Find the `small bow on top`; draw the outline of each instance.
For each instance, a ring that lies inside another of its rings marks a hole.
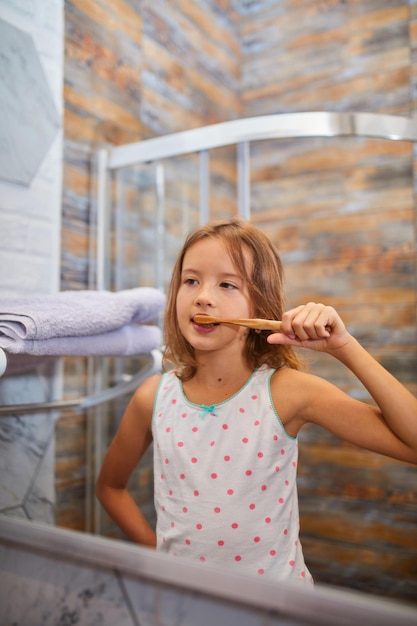
[[[208,414],[215,416],[217,416],[217,414],[215,410],[215,404],[208,406],[204,404],[202,404],[201,407],[203,410],[203,411],[200,415],[201,418],[203,418]]]

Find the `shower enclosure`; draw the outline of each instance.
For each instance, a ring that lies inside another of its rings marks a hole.
[[[417,141],[417,121],[404,117],[364,113],[307,112],[303,113],[280,114],[234,120],[121,146],[102,149],[97,154],[97,194],[96,271],[90,282],[97,288],[120,288],[148,284],[164,289],[168,283],[172,263],[186,233],[195,226],[214,218],[229,217],[236,213],[247,220],[251,220],[251,154],[254,149],[262,149],[262,143],[268,140],[287,140],[299,138],[365,137],[412,142]]]
[[[417,140],[417,121],[404,117],[367,113],[305,112],[240,119],[116,147],[104,148],[97,153],[96,219],[91,256],[91,288],[118,289],[150,285],[166,290],[174,261],[186,234],[198,225],[214,219],[239,215],[262,228],[277,246],[284,261],[290,304],[319,299],[334,303],[351,330],[377,358],[416,394],[417,390],[416,300],[414,144]],[[341,517],[356,525],[355,514],[344,507],[342,500],[335,507],[333,497],[344,490],[347,467],[331,459],[331,451],[340,450],[338,458],[344,458],[345,452],[338,443],[307,433],[306,464],[299,469],[300,499],[306,513],[301,525],[306,530],[305,549],[314,551],[318,532],[313,520],[332,518],[335,529]],[[98,407],[91,418],[88,440],[92,484],[124,406],[122,401],[119,407]],[[90,369],[94,390],[100,390],[140,369],[140,360],[101,360]],[[311,367],[352,395],[367,400],[363,389],[337,364],[317,355]],[[139,503],[153,520],[152,489],[152,456],[144,460],[134,488]],[[114,534],[90,490],[87,528],[105,534]],[[396,522],[387,504],[383,512],[386,533],[394,532]],[[353,492],[369,492],[374,476],[364,485],[354,476]],[[319,449],[323,468],[332,467],[324,477],[314,462]],[[403,476],[400,484],[407,484],[407,473],[414,468],[396,468]],[[362,502],[362,523],[372,503]],[[337,579],[338,573],[331,574],[334,583],[349,584],[348,580]],[[383,469],[376,479],[388,484]],[[400,501],[406,503],[408,496],[399,489]],[[323,484],[328,484],[327,499],[322,497]],[[324,510],[316,510],[319,499]]]

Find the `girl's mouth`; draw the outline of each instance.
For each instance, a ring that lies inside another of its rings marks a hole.
[[[212,323],[210,324],[205,324],[197,323],[192,317],[192,320],[191,320],[194,326],[198,327],[199,330],[209,330],[219,325],[219,324]]]

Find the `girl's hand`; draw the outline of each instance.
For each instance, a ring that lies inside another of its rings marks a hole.
[[[311,302],[285,312],[282,318],[282,331],[268,336],[267,341],[272,344],[291,345],[297,347],[302,347],[314,350],[328,352],[337,351],[348,343],[350,336],[341,318],[333,307]]]

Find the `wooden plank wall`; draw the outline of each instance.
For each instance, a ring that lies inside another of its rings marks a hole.
[[[120,145],[146,138],[239,117],[242,113],[239,95],[240,57],[237,14],[233,11],[233,2],[210,0],[202,4],[187,0],[181,2],[112,0],[66,0],[65,8],[64,126],[64,187],[63,198],[61,289],[79,289],[88,287],[89,274],[88,255],[90,243],[90,223],[92,219],[93,151],[106,144]],[[86,443],[88,423],[85,415],[66,413],[57,423],[56,480],[57,498],[56,519],[57,525],[85,530],[85,496],[87,488]],[[217,182],[213,196],[218,205],[223,199],[225,186],[229,213],[235,210],[229,180],[235,176],[230,170],[230,156],[222,154],[212,163],[212,176]],[[65,393],[68,398],[87,394],[87,362],[82,359],[65,359]],[[150,460],[137,477],[139,498],[148,492]],[[173,194],[172,186],[179,186],[178,167],[167,178],[169,201]],[[175,229],[178,225],[172,200],[168,222]],[[134,250],[135,242],[128,240],[127,258],[135,262]],[[127,203],[134,207],[138,192],[129,189]],[[149,192],[146,201],[151,222],[154,209]],[[133,231],[138,222],[131,213],[128,217]],[[198,189],[184,182],[193,194],[198,196]],[[140,225],[143,234],[149,226],[142,221]],[[135,275],[133,271],[128,277],[130,287]],[[108,406],[109,414],[116,409]],[[189,201],[196,205],[195,196]]]
[[[366,139],[323,139],[265,142],[252,149],[252,219],[270,235],[281,252],[286,268],[288,300],[295,305],[312,299],[335,305],[359,341],[416,394],[417,390],[416,302],[416,239],[415,164],[413,148],[409,144]],[[415,8],[396,0],[367,0],[359,2],[289,0],[280,2],[249,2],[242,18],[242,96],[244,116],[312,110],[365,111],[404,115],[414,114],[413,94],[415,22]],[[417,468],[352,448],[317,428],[308,428],[300,437],[300,464],[299,479],[302,541],[307,561],[316,580],[414,601],[417,597]],[[309,359],[310,370],[328,378],[355,396],[367,398],[361,386],[342,368],[328,358]]]
[[[231,0],[182,1],[67,0],[65,4],[65,145],[61,289],[84,288],[88,283],[88,254],[91,213],[92,152],[106,141],[115,145],[243,116],[307,110],[362,111],[415,115],[417,14],[416,1],[384,0],[253,0],[236,3]],[[361,342],[412,390],[417,393],[415,154],[408,144],[361,139],[328,140],[316,139],[261,143],[251,149],[251,201],[254,220],[278,245],[287,269],[287,292],[290,303],[319,299],[335,304]],[[302,539],[307,559],[316,580],[413,601],[417,599],[417,469],[354,449],[311,427],[301,435],[300,491],[302,519]],[[57,525],[84,529],[84,496],[86,488],[85,436],[87,425],[85,416],[65,414],[57,424]],[[212,163],[213,188],[210,200],[216,216],[235,211],[233,153],[219,153]],[[319,357],[308,365],[358,397],[365,395],[354,379],[332,361]],[[66,396],[84,394],[86,363],[79,359],[66,362]],[[149,462],[137,478],[138,497],[149,494]],[[170,179],[172,197],[178,194],[179,180]]]

